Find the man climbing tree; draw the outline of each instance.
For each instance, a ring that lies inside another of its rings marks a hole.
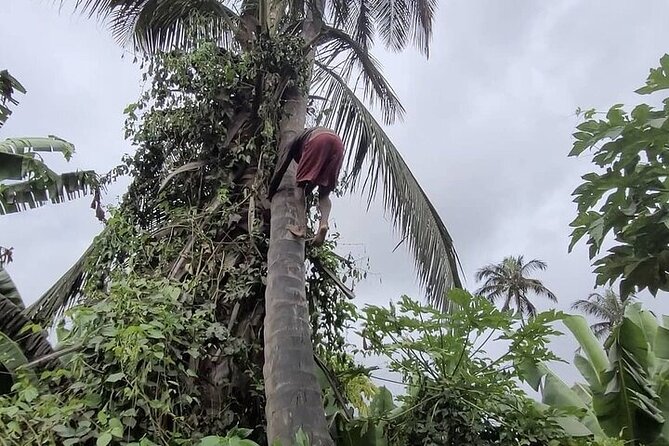
[[[343,163],[344,147],[341,138],[332,130],[322,127],[317,127],[304,131],[292,144],[285,159],[275,174],[271,182],[269,194],[271,199],[278,188],[282,178],[291,162],[295,160],[298,164],[296,176],[297,187],[296,196],[299,225],[289,225],[287,229],[295,236],[301,238],[306,237],[308,223],[307,218],[308,200],[315,187],[319,188],[319,198],[318,207],[320,214],[320,220],[316,234],[312,241],[313,246],[319,246],[323,244],[329,228],[329,217],[332,206],[330,194],[336,186],[338,177]]]

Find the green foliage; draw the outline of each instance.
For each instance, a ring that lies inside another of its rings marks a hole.
[[[0,404],[0,436],[8,444],[107,444],[174,445],[205,441],[215,444],[265,444],[262,336],[269,216],[264,187],[275,161],[280,104],[274,100],[278,74],[260,69],[267,64],[278,71],[299,69],[292,54],[277,55],[271,64],[257,54],[234,55],[206,42],[190,53],[171,52],[145,62],[152,85],[138,102],[127,107],[127,135],[138,148],[119,169],[128,171],[134,179],[120,206],[111,215],[78,276],[62,281],[70,286],[60,308],[78,303],[58,328],[61,346],[83,345],[80,350],[61,357],[61,366],[42,372],[38,386],[22,378]],[[307,278],[315,340],[327,362],[336,365],[347,383],[355,378],[344,373],[352,362],[344,353],[343,332],[355,313],[347,293],[362,274],[352,268],[352,261],[333,254],[334,241],[307,254],[311,265]],[[229,439],[214,436],[242,425],[253,430],[229,434]]]
[[[551,406],[571,411],[577,415],[594,435],[614,437],[649,445],[664,445],[669,441],[669,394],[666,387],[669,382],[669,328],[659,324],[654,315],[636,303],[627,307],[622,322],[613,331],[606,343],[606,349],[601,345],[582,316],[565,316],[564,321],[581,346],[581,352],[576,354],[574,363],[587,383],[570,388],[545,366],[541,365],[536,372],[544,379],[543,401]],[[533,385],[537,390],[539,381],[533,381]]]
[[[406,297],[390,308],[366,307],[363,334],[371,354],[379,354],[388,359],[390,369],[400,374],[407,385],[407,394],[398,398],[403,404],[395,409],[386,392],[381,392],[383,404],[378,417],[384,421],[389,445],[421,444],[515,445],[571,444],[559,421],[565,414],[541,407],[527,397],[518,386],[517,380],[523,377],[523,368],[517,365],[557,359],[548,347],[548,337],[557,333],[550,324],[561,315],[554,312],[540,313],[528,323],[517,324],[519,317],[498,310],[489,302],[460,290],[453,290],[448,297],[459,306],[457,311],[447,314],[422,306]],[[487,357],[485,349],[491,340],[507,343],[509,349],[495,359]]]
[[[194,364],[208,353],[211,344],[226,343],[225,353],[242,362],[247,354],[242,344],[233,340],[225,326],[214,321],[214,310],[211,304],[192,305],[192,299],[180,286],[161,279],[152,280],[130,276],[111,283],[109,293],[93,295],[97,303],[72,310],[72,329],[68,331],[63,325],[58,329],[64,345],[83,344],[82,349],[65,357],[62,368],[43,372],[38,387],[23,379],[13,387],[13,393],[2,398],[0,405],[0,427],[2,438],[11,444],[83,444],[96,438],[97,444],[108,444],[113,437],[129,443],[145,439],[157,444],[179,444],[197,434],[200,425],[198,416],[202,411],[198,404],[199,392],[193,380],[197,375]]]
[[[654,296],[660,290],[669,290],[669,191],[667,187],[667,166],[669,162],[669,98],[665,98],[660,110],[642,103],[628,113],[618,104],[610,108],[604,119],[594,119],[595,111],[585,112],[585,121],[578,126],[570,156],[578,156],[586,150],[592,149],[592,162],[604,171],[588,173],[582,177],[585,181],[573,192],[579,213],[571,224],[573,228],[570,250],[586,234],[590,258],[594,259],[599,254],[608,233],[614,234],[615,242],[609,253],[594,262],[597,286],[620,280],[620,295],[624,299],[636,290],[648,289]],[[666,77],[669,55],[665,55],[661,60],[661,67],[651,71],[645,86],[637,91],[643,95],[668,88]]]
[[[202,438],[196,446],[259,446],[257,443],[246,438],[253,432],[249,429],[232,429],[225,437],[215,436],[209,436]]]
[[[99,190],[98,176],[93,171],[81,171],[57,174],[45,165],[38,152],[60,152],[68,162],[74,152],[74,145],[53,135],[46,137],[10,138],[0,142],[0,215],[17,212],[42,206],[49,202],[57,203]],[[26,93],[25,88],[4,69],[0,73],[0,128],[4,124],[11,114],[6,102],[16,105],[18,102],[13,95],[15,91]],[[93,201],[99,206],[99,197]],[[18,180],[9,183],[5,180]]]

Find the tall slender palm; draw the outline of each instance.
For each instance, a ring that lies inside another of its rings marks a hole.
[[[304,127],[308,101],[315,101],[323,116],[321,124],[332,128],[341,135],[348,150],[348,188],[366,191],[370,201],[375,195],[380,182],[384,188],[383,199],[414,255],[419,277],[432,304],[445,305],[445,291],[453,285],[460,286],[457,259],[451,238],[433,206],[385,132],[356,94],[357,84],[352,87],[348,82],[361,79],[364,98],[379,106],[384,122],[389,124],[402,116],[404,110],[368,52],[377,34],[390,49],[400,51],[412,43],[427,55],[436,0],[318,0],[313,2],[291,1],[245,0],[241,2],[212,0],[76,0],[75,8],[107,20],[117,39],[147,53],[174,47],[188,48],[193,46],[192,35],[215,39],[220,46],[235,52],[244,52],[278,36],[300,35],[304,43],[304,57],[311,75],[310,91],[301,91],[291,79],[281,79],[275,96],[281,99],[284,119],[280,122],[279,160],[283,157],[290,142]],[[294,198],[295,174],[294,165],[287,173],[271,204],[271,227],[266,294],[265,343],[265,384],[267,399],[268,440],[290,443],[301,426],[310,437],[313,445],[331,444],[324,420],[320,392],[315,376],[304,282],[304,242],[293,238],[285,227],[295,223],[296,210]]]
[[[619,296],[612,288],[607,288],[603,294],[599,293],[592,293],[585,299],[581,299],[575,302],[571,308],[602,320],[590,326],[597,338],[603,338],[607,337],[614,327],[623,320],[626,307],[636,299],[632,296],[622,301]]]
[[[513,304],[522,315],[526,314],[530,316],[535,316],[537,312],[536,308],[530,300],[530,293],[544,296],[555,303],[557,300],[556,296],[537,279],[526,277],[531,271],[539,270],[544,271],[547,267],[546,263],[540,260],[534,259],[526,263],[522,255],[517,257],[511,256],[504,258],[500,264],[490,264],[478,270],[475,277],[478,282],[485,280],[482,287],[476,292],[494,302],[500,299],[504,301],[502,309],[507,310]]]

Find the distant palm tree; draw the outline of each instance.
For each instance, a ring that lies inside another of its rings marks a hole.
[[[582,299],[575,302],[571,308],[603,320],[590,326],[597,338],[605,338],[611,331],[614,327],[622,321],[627,305],[634,301],[635,297],[631,296],[624,301],[621,300],[619,296],[613,289],[609,288],[604,291],[604,294],[596,293],[592,293],[584,300]]]
[[[535,270],[545,270],[547,266],[545,262],[535,259],[525,263],[523,256],[508,256],[500,264],[491,264],[479,269],[475,277],[478,282],[485,280],[483,285],[476,293],[487,298],[492,302],[502,299],[504,300],[502,311],[508,310],[512,303],[520,311],[521,315],[535,316],[537,312],[536,308],[529,299],[528,294],[544,295],[553,302],[557,301],[556,296],[537,279],[530,278],[525,275]]]

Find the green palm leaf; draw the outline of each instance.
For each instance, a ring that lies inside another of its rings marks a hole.
[[[53,353],[53,349],[46,336],[46,331],[33,331],[30,327],[34,322],[26,316],[23,311],[5,296],[0,295],[0,331],[19,345],[24,353],[28,360],[34,360]]]
[[[188,49],[200,38],[213,39],[220,47],[229,48],[236,46],[234,33],[240,20],[238,14],[218,0],[77,0],[74,7],[91,17],[97,17],[108,23],[115,38],[123,45],[130,45],[145,52],[153,53],[159,50],[170,50],[175,48]]]
[[[356,68],[364,85],[364,99],[373,107],[378,105],[382,115],[383,122],[388,125],[394,123],[396,119],[400,119],[404,117],[405,110],[396,94],[381,72],[378,62],[354,39],[343,31],[333,28],[327,27],[323,34],[322,45],[319,49],[318,61],[321,65],[330,67],[330,63],[337,59],[344,58],[340,72],[340,76],[347,81],[352,77],[352,69]],[[318,90],[318,85],[324,81],[327,82],[328,78],[315,76],[313,82]]]
[[[93,251],[94,246],[92,243],[73,266],[35,302],[26,311],[27,316],[39,324],[45,326],[49,326],[62,315],[65,311],[76,303],[80,296],[82,285],[85,279],[85,268],[86,262]]]
[[[611,288],[607,288],[603,294],[597,293],[592,293],[585,299],[578,300],[572,305],[572,309],[574,309],[602,320],[590,326],[598,337],[602,338],[606,337],[614,327],[621,323],[623,319],[626,307],[635,301],[633,294],[623,302]]]
[[[12,280],[10,276],[4,268],[0,267],[0,295],[8,299],[15,305],[20,309],[24,309],[24,304],[20,294],[16,286]]]
[[[383,203],[393,217],[393,222],[399,229],[413,254],[420,282],[424,286],[430,303],[446,308],[445,291],[451,287],[461,287],[458,271],[459,264],[452,239],[436,210],[402,158],[399,152],[378,123],[342,77],[329,67],[317,61],[315,77],[320,80],[315,88],[329,101],[325,106],[333,111],[326,116],[324,124],[337,132],[342,138],[348,150],[347,171],[347,189],[352,190],[359,189],[367,194],[369,204],[374,199],[379,184],[383,185]],[[369,170],[363,180],[363,163],[369,163]]]

